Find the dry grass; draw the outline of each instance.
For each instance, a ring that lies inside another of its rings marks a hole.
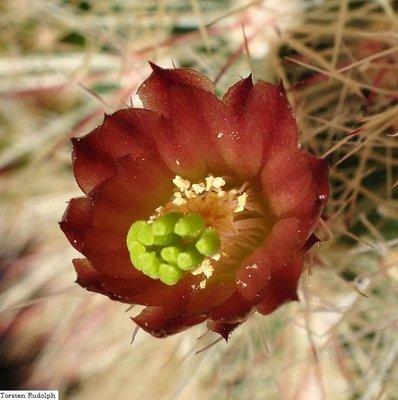
[[[1,268],[0,321],[1,388],[58,388],[66,399],[266,399],[305,400],[332,399],[388,400],[398,398],[398,198],[398,35],[397,2],[388,0],[260,1],[175,0],[141,1],[14,0],[0,4],[0,253]],[[220,93],[239,78],[253,72],[256,79],[284,80],[300,126],[302,146],[330,161],[332,197],[318,235],[324,240],[310,256],[308,274],[302,278],[299,303],[285,306],[269,317],[256,316],[237,330],[228,344],[220,342],[195,355],[218,338],[199,326],[181,335],[158,341],[139,331],[132,346],[128,342],[134,329],[122,305],[85,292],[72,283],[75,278],[70,260],[76,255],[56,226],[68,199],[79,194],[71,174],[69,138],[89,131],[102,120],[102,114],[136,101],[134,92],[149,72],[147,59],[163,65],[192,66],[215,79]]]

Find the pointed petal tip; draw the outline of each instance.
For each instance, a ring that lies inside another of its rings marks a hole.
[[[302,252],[305,253],[311,249],[315,244],[320,242],[321,241],[315,234],[311,234],[310,236],[305,243],[303,247]]]
[[[293,301],[299,301],[299,298],[297,293],[295,293],[290,300]]]
[[[242,79],[241,81],[242,85],[242,87],[244,87],[247,92],[247,95],[254,86],[253,80],[253,76],[251,72],[247,77]]]
[[[241,324],[240,322],[238,323],[227,323],[217,322],[212,320],[208,320],[207,325],[208,330],[214,332],[215,332],[222,336],[223,340],[224,339],[227,343],[229,339],[232,332],[235,328]]]
[[[71,140],[73,146],[75,146],[79,141],[80,140],[79,137],[73,137],[69,140]]]
[[[156,72],[164,70],[163,68],[154,63],[150,61],[148,61],[149,64],[153,72]]]
[[[246,83],[247,81],[247,84],[252,83],[253,85],[253,73],[251,73],[246,77],[241,77],[240,81],[238,81],[238,83],[241,82],[241,83],[244,82]]]
[[[282,79],[282,77],[277,84],[273,85],[275,87],[279,90],[279,95],[287,101],[287,91]]]
[[[68,203],[61,220],[59,223],[61,229],[72,246],[81,253],[83,253],[84,243],[84,237],[92,222],[92,205],[91,200],[85,197],[80,197],[78,198],[72,198]]]

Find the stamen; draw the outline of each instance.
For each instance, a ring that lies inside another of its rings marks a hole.
[[[226,183],[224,179],[220,177],[216,177],[215,179],[214,177],[213,183],[213,187],[217,189],[219,189],[225,185]]]
[[[192,286],[203,289],[216,270],[226,271],[239,265],[239,261],[259,244],[268,228],[264,215],[264,205],[257,200],[258,196],[247,181],[237,188],[228,188],[226,180],[222,177],[207,176],[202,182],[193,183],[176,175],[173,180],[175,189],[170,202],[158,207],[148,221],[137,221],[131,226],[127,236],[127,245],[132,263],[135,268],[153,279],[158,279],[166,285],[175,285],[189,273],[193,275],[203,275],[204,279]]]
[[[246,203],[248,195],[246,194],[248,193],[243,193],[243,194],[237,197],[238,204],[234,211],[236,213],[243,211],[245,208]]]
[[[182,193],[186,191],[185,190],[189,189],[190,185],[191,184],[189,180],[186,180],[181,177],[177,175],[172,181],[174,184]]]
[[[187,200],[183,198],[181,193],[177,192],[174,195],[174,200],[173,198],[172,203],[178,206],[179,206],[183,205],[187,203]]]
[[[221,189],[226,183],[224,179],[220,177],[217,177],[209,176],[205,178],[206,186],[206,191],[210,191],[213,188],[217,189]]]
[[[193,184],[192,186],[192,190],[197,194],[199,194],[203,193],[206,189],[205,185],[202,183],[200,184]]]

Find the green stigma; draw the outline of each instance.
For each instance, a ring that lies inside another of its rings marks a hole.
[[[153,279],[158,279],[166,285],[174,285],[185,276],[186,272],[195,270],[203,261],[207,257],[213,256],[220,252],[221,243],[218,233],[214,228],[206,227],[203,218],[197,213],[184,214],[173,212],[161,216],[153,221],[146,221],[140,220],[133,223],[130,228],[127,235],[127,246],[130,256],[130,260],[136,269]]]

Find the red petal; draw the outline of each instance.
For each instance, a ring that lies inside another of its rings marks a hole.
[[[229,111],[232,127],[231,131],[221,137],[217,145],[222,146],[222,151],[225,161],[231,168],[236,177],[242,180],[250,180],[257,175],[262,163],[263,153],[263,142],[264,138],[267,134],[266,130],[257,129],[253,130],[248,126],[249,122],[252,117],[247,107],[248,98],[253,88],[251,76],[240,81],[228,90],[223,98],[223,102]]]
[[[255,251],[243,261],[236,276],[236,286],[239,293],[247,300],[252,300],[259,297],[262,290],[268,283],[271,278],[271,267],[272,269],[271,261],[267,254],[265,253],[263,248],[260,248]]]
[[[190,129],[187,129],[177,121],[171,121],[163,119],[162,124],[162,128],[150,133],[156,143],[156,146],[160,155],[167,166],[175,175],[179,175],[192,181],[197,181],[203,179],[207,174],[207,166],[205,156],[204,158],[202,148],[198,143],[197,138],[193,139]]]
[[[92,201],[87,198],[74,198],[71,199],[60,223],[60,227],[74,248],[81,252],[83,251],[83,245],[85,233],[92,223]]]
[[[160,338],[180,332],[204,321],[208,317],[204,316],[195,316],[173,315],[171,316],[166,314],[163,307],[159,306],[160,307],[146,307],[138,316],[131,318],[135,323],[144,330],[152,335],[152,336]]]
[[[174,287],[167,286],[158,281],[153,280],[142,274],[133,268],[131,264],[127,267],[135,274],[128,279],[124,279],[117,277],[113,277],[107,274],[102,273],[95,268],[89,260],[85,259],[74,259],[73,262],[78,276],[77,283],[88,290],[106,295],[110,298],[121,302],[155,306],[162,305],[164,298],[168,295],[172,295]]]
[[[209,92],[214,93],[214,84],[210,79],[194,70],[183,68],[185,69],[164,69],[150,62],[153,71],[149,78],[141,85],[137,92],[144,106],[144,108],[152,110],[167,117],[170,111],[169,108],[171,104],[168,91],[171,86],[178,84],[186,85]]]
[[[292,261],[292,262],[279,268],[274,270],[270,284],[267,288],[265,295],[262,300],[257,306],[257,311],[263,314],[269,314],[281,305],[289,301],[293,301],[297,300],[297,288],[299,280],[303,267],[303,261],[301,256],[297,256]]]
[[[168,95],[172,102],[170,101],[168,117],[171,121],[176,139],[175,142],[176,146],[171,147],[173,143],[164,142],[161,148],[158,143],[159,151],[163,156],[165,152],[171,151],[173,155],[173,161],[172,165],[176,166],[176,162],[178,155],[177,148],[181,153],[181,149],[189,150],[192,165],[196,168],[192,170],[184,171],[182,175],[187,176],[193,180],[199,179],[210,172],[216,175],[223,175],[229,172],[222,155],[221,151],[218,145],[218,140],[217,136],[221,133],[228,133],[231,129],[229,126],[229,119],[223,104],[214,94],[194,87],[180,84],[175,84],[172,86],[168,87]]]
[[[117,228],[126,233],[132,222],[141,218],[148,219],[150,215],[154,214],[156,208],[168,202],[172,196],[173,190],[173,185],[172,180],[174,176],[166,167],[161,160],[157,157],[150,153],[146,157],[134,158],[130,155],[118,160],[117,171],[116,175],[94,190],[91,195],[94,203],[93,220],[94,225],[99,226]]]
[[[238,291],[245,299],[250,300],[260,301],[271,285],[273,285],[273,278],[275,271],[291,262],[294,256],[302,247],[299,235],[299,221],[294,218],[290,218],[279,221],[275,224],[263,246],[257,249],[242,262],[240,267],[236,276],[236,286]]]
[[[326,205],[329,195],[329,181],[328,164],[327,160],[318,158],[308,153],[304,153],[311,171],[312,172],[312,176],[316,185],[316,188],[320,205],[322,208]]]
[[[173,314],[183,315],[187,317],[198,315],[208,318],[209,312],[220,304],[226,301],[235,292],[235,286],[233,281],[227,279],[219,274],[214,274],[212,278],[207,281],[206,287],[202,289],[199,284],[203,277],[187,274],[179,283],[173,286],[167,286],[158,281],[153,281],[153,284],[143,296],[139,298],[141,305],[145,299],[152,305],[162,305],[165,313],[169,315],[175,315]]]
[[[210,319],[218,323],[232,325],[243,322],[249,316],[252,311],[254,306],[262,299],[266,298],[268,291],[277,291],[278,287],[281,283],[277,278],[283,270],[283,276],[288,280],[282,284],[282,291],[286,288],[296,287],[299,275],[293,270],[289,273],[289,269],[285,272],[284,270],[294,258],[296,254],[300,251],[302,245],[299,236],[299,221],[294,218],[289,218],[276,223],[263,246],[245,260],[243,261],[237,274],[236,281],[238,292],[236,292],[227,300],[210,313]],[[253,259],[257,265],[256,271],[259,282],[249,278],[248,267],[253,266]],[[247,287],[243,287],[242,282],[246,283]]]
[[[179,284],[172,287],[165,285],[159,281],[152,280],[138,271],[134,269],[135,277],[132,279],[123,279],[118,277],[114,277],[102,273],[92,266],[89,260],[85,259],[74,259],[73,262],[78,275],[77,282],[80,285],[90,291],[100,293],[120,302],[139,304],[149,306],[162,306],[163,313],[172,315],[177,314],[183,315],[185,306],[184,299],[179,294],[183,285]],[[202,314],[203,319],[207,316]],[[174,301],[173,306],[170,304]]]
[[[264,244],[263,249],[263,254],[266,254],[270,259],[272,267],[272,275],[275,270],[288,264],[301,249],[303,244],[300,238],[300,224],[298,219],[294,218],[289,218],[278,221],[273,227],[272,230]]]
[[[329,190],[328,167],[327,160],[319,159],[309,154],[305,153],[306,158],[309,165],[314,183],[313,186],[315,194],[309,195],[307,206],[306,218],[304,218],[304,208],[300,211],[303,215],[302,220],[302,229],[311,233],[316,227],[319,221],[319,219],[329,198]]]
[[[230,88],[229,89],[222,99],[224,103],[230,110],[231,114],[236,116],[240,116],[246,109],[247,103],[248,98],[253,88],[253,84],[251,74],[248,78],[242,79]]]
[[[328,197],[328,189],[327,166],[325,160],[320,160],[297,149],[293,150],[286,149],[273,154],[267,161],[263,169],[261,176],[264,197],[268,199],[272,211],[279,217],[296,216],[299,218],[301,223],[300,228],[302,232],[301,238],[305,240],[314,228],[326,202]]]
[[[250,171],[247,176],[252,177],[259,169],[261,164],[270,154],[277,152],[279,148],[289,148],[296,147],[297,141],[297,125],[285,95],[283,87],[260,81],[253,87],[250,77],[239,82],[230,89],[224,97],[223,101],[231,111],[235,119],[235,136],[240,137],[233,143],[229,144],[231,158],[238,160],[243,171]],[[240,172],[239,177],[244,178]]]
[[[151,108],[163,113],[168,119],[173,132],[171,136],[159,136],[153,137],[158,144],[158,149],[168,166],[178,174],[193,180],[198,180],[210,172],[214,175],[232,175],[244,180],[253,178],[258,172],[261,165],[262,155],[262,131],[255,135],[251,132],[241,131],[238,115],[234,115],[234,106],[231,104],[238,101],[238,92],[243,91],[236,87],[234,91],[226,95],[225,103],[217,98],[212,91],[198,85],[191,85],[189,72],[186,81],[174,76],[177,70],[171,70],[155,69],[148,81],[143,86],[139,93],[146,107],[149,99]],[[160,96],[154,90],[160,91]]]
[[[245,299],[236,291],[230,298],[219,306],[214,309],[210,314],[210,320],[211,320],[217,323],[226,324],[232,324],[237,325],[243,322],[251,315],[254,303]]]
[[[93,227],[87,231],[84,241],[84,249],[83,253],[100,273],[106,274],[115,278],[128,279],[132,279],[137,278],[139,272],[135,269],[131,263],[126,243],[126,236],[118,232]]]
[[[116,174],[92,192],[94,206],[93,211],[93,226],[87,231],[84,241],[84,249],[83,253],[93,264],[98,270],[109,275],[124,278],[134,277],[136,272],[131,264],[126,244],[127,232],[133,222],[139,219],[147,219],[154,213],[156,208],[168,201],[172,193],[172,174],[157,160],[150,155],[146,157],[134,160],[130,155],[119,160]]]
[[[210,311],[224,302],[234,294],[235,290],[235,283],[231,280],[230,275],[226,276],[224,274],[216,273],[206,282],[206,286],[203,290],[199,284],[203,277],[196,277],[188,278],[187,281],[177,294],[177,298],[173,300],[177,303],[183,304],[183,311],[185,315],[206,314],[208,317]],[[168,302],[169,304],[164,303],[165,308],[170,308],[170,305],[174,308],[178,306],[169,301]]]
[[[246,103],[246,109],[242,116],[243,128],[247,135],[262,135],[263,139],[263,158],[266,162],[268,156],[281,149],[296,147],[298,134],[296,121],[286,97],[284,89],[282,85],[273,85],[266,82],[260,81],[255,84],[248,97]]]
[[[291,211],[301,207],[307,207],[309,200],[312,207],[317,197],[311,171],[304,153],[297,149],[285,149],[273,154],[267,161],[263,169],[261,177],[264,197],[268,198],[272,210],[278,217],[288,215]]]
[[[104,123],[99,127],[89,134],[81,138],[72,139],[74,148],[73,155],[73,164],[76,180],[83,191],[87,194],[96,186],[103,182],[114,174],[116,169],[117,161],[120,157],[130,154],[134,157],[143,157],[154,152],[155,147],[146,132],[153,130],[159,123],[159,116],[152,112],[147,110],[137,109],[132,108],[119,111],[109,116],[105,116]]]
[[[289,300],[297,300],[297,287],[303,266],[303,262],[301,250],[303,245],[301,238],[300,227],[299,221],[295,218],[289,218],[277,222],[274,226],[270,235],[263,247],[265,253],[270,258],[272,265],[272,269],[271,276],[264,289],[260,295],[262,299],[260,304],[256,307],[260,313],[267,313],[272,311],[282,304]]]
[[[127,280],[111,277],[101,273],[93,267],[91,263],[86,259],[74,259],[73,261],[77,275],[77,283],[84,288],[90,291],[103,294],[114,300],[126,303],[135,303],[137,296],[146,291],[148,286],[152,282],[147,278],[142,276],[142,275],[133,280]]]
[[[197,116],[202,110],[194,108],[198,101],[195,96],[203,96],[213,103],[219,102],[215,96],[213,83],[206,77],[192,70],[186,69],[165,70],[152,64],[153,72],[149,78],[139,88],[138,93],[145,107],[155,111],[164,116],[169,120],[164,119],[162,129],[154,130],[149,132],[156,143],[158,150],[166,164],[174,173],[194,181],[202,179],[208,174],[207,153],[215,151],[207,144],[206,118],[201,119]],[[173,89],[173,94],[169,91]],[[192,121],[187,121],[190,117]]]

